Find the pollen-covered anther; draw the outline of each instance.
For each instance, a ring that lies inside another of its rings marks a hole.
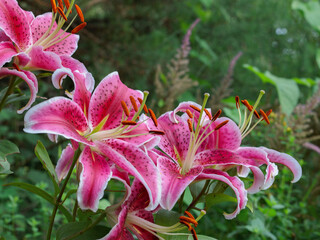
[[[136,113],[138,111],[138,107],[135,100],[133,96],[131,96],[129,97],[134,110]]]
[[[187,121],[190,133],[191,132],[193,132],[192,120],[189,118]]]
[[[87,24],[88,23],[84,22],[80,24],[74,28],[71,32],[72,34],[76,34],[77,33],[84,28]]]
[[[70,3],[69,0],[63,0],[67,9],[71,8],[70,7]],[[70,10],[70,13],[72,13],[72,10]]]
[[[272,109],[271,109],[267,111],[266,114],[268,116],[272,113]]]
[[[187,211],[183,212],[187,215],[189,216],[187,217],[194,219],[195,220],[194,216],[189,212]]]
[[[190,223],[194,224],[195,227],[197,227],[198,223],[194,218],[192,218],[184,216],[180,216],[179,219],[187,222]]]
[[[18,71],[22,71],[21,70],[17,64],[15,63],[13,63],[13,67]]]
[[[196,106],[192,105],[190,105],[191,108],[199,112],[201,112],[201,109]]]
[[[62,0],[57,0],[58,2],[59,7],[63,10],[64,7],[63,4]]]
[[[194,228],[193,229],[192,227],[191,232],[193,236],[193,239],[195,240],[199,240],[198,239],[196,232]]]
[[[252,111],[253,108],[247,100],[241,100],[241,103],[245,106],[246,106],[249,111]]]
[[[236,104],[236,108],[239,109],[240,107],[240,100],[239,96],[236,96],[235,98]]]
[[[153,122],[156,127],[158,126],[157,118],[156,117],[152,109],[149,108],[148,111]]]
[[[121,101],[121,105],[126,116],[129,117],[130,113],[128,108],[125,102],[123,101]]]
[[[186,112],[190,119],[191,118],[192,120],[193,116],[193,115],[189,109],[187,109]]]
[[[260,119],[260,115],[258,114],[257,110],[254,110],[254,115],[259,119]]]
[[[212,120],[212,116],[210,112],[206,109],[204,107],[204,111],[210,120]]]
[[[219,129],[225,125],[230,121],[228,120],[226,120],[216,126],[214,130],[218,130]]]
[[[150,134],[161,135],[165,135],[165,132],[160,130],[150,130],[149,132]]]
[[[66,21],[68,20],[66,16],[61,7],[57,7],[57,9],[61,17]]]
[[[52,9],[55,14],[57,12],[57,8],[55,0],[51,0]]]
[[[265,121],[268,123],[266,124],[270,124],[270,122],[268,118],[268,115],[261,109],[260,108],[260,113]]]
[[[76,4],[75,3],[75,7],[78,15],[82,23],[84,23],[84,16],[80,7]]]
[[[212,118],[211,121],[213,122],[214,121],[221,115],[222,111],[223,110],[219,109]]]
[[[146,114],[148,114],[148,109],[146,105],[147,104],[144,104],[143,109]],[[143,101],[141,98],[140,98],[138,98],[138,100],[140,103],[141,105]]]
[[[122,121],[121,123],[124,125],[136,125],[138,124],[134,121]]]
[[[180,220],[180,224],[181,223],[187,226],[189,231],[191,231],[192,227],[189,223],[183,220]]]

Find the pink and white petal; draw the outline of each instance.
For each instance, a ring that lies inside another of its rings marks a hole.
[[[250,172],[250,168],[248,167],[247,167],[240,165],[241,166],[237,166],[237,174],[239,177],[243,177],[243,178],[247,177]]]
[[[71,56],[76,50],[78,45],[79,35],[73,34],[69,36],[68,35],[71,33],[67,33],[61,30],[60,29],[56,35],[58,37],[61,33],[62,35],[58,38],[61,39],[65,37],[68,36],[65,40],[55,44],[52,46],[45,49],[43,50],[56,53],[58,55],[66,55]],[[51,24],[52,20],[52,13],[46,13],[36,17],[33,21],[31,25],[33,43],[40,39],[49,28]],[[54,23],[52,29],[50,30],[50,34],[54,31],[55,31],[57,27],[57,23]]]
[[[93,145],[93,143],[89,141],[79,133],[84,133],[88,128],[87,120],[81,108],[74,102],[66,98],[60,97],[54,97],[35,106],[29,110],[26,114],[24,119],[25,123],[24,131],[30,133],[45,133],[62,135],[66,138],[75,140],[75,141],[84,143],[88,145]]]
[[[105,189],[112,175],[112,171],[108,162],[104,157],[96,153],[91,151],[90,147],[86,146],[80,156],[79,161],[82,165],[82,171],[80,177],[80,182],[79,187],[77,193],[77,198],[79,205],[80,209],[89,209],[95,212],[99,209],[98,208],[99,200],[103,197]]]
[[[186,101],[188,102],[183,102],[179,104],[177,108],[175,108],[173,112],[172,110],[169,115],[169,118],[172,122],[177,123],[181,120],[177,119],[177,112],[186,112],[186,110],[190,110],[192,114],[193,114],[196,120],[198,120],[200,113],[190,106],[194,106],[201,110],[202,106],[197,103],[190,101]],[[209,112],[212,112],[210,111],[212,110],[208,109]]]
[[[18,77],[24,80],[27,84],[30,90],[30,97],[28,103],[22,108],[17,111],[19,114],[23,113],[26,109],[30,108],[30,107],[35,100],[36,99],[36,95],[38,91],[37,80],[36,76],[32,73],[27,71],[22,70],[20,71],[13,69],[12,70],[7,68],[1,68],[0,71],[0,79],[4,77],[9,75],[13,75]]]
[[[6,63],[11,61],[12,57],[14,57],[17,53],[17,52],[12,42],[0,42],[0,67],[1,67]]]
[[[269,165],[270,163],[269,159],[267,157],[267,153],[263,150],[261,148],[255,147],[239,147],[235,152],[241,156],[245,158],[251,159],[257,161],[260,165],[264,164]]]
[[[302,169],[298,161],[291,156],[285,153],[283,153],[270,149],[264,147],[260,147],[268,154],[267,156],[270,162],[277,163],[284,165],[290,169],[294,176],[293,180],[291,182],[293,183],[298,182],[302,175]]]
[[[258,192],[263,188],[265,181],[265,177],[261,170],[257,167],[250,167],[250,169],[252,172],[254,177],[252,185],[247,189],[247,191],[249,194],[253,194]]]
[[[147,210],[152,210],[158,206],[160,199],[161,189],[160,176],[156,166],[146,153],[136,146],[130,143],[117,139],[109,139],[101,143],[97,141],[95,143],[98,148],[101,152],[118,166],[130,174],[134,176],[144,185],[148,192],[150,200]]]
[[[118,216],[118,221],[116,224],[106,236],[100,239],[101,240],[132,240],[134,239],[132,235],[130,233],[125,227],[125,223],[127,218],[128,213],[128,209],[127,206],[123,206]]]
[[[60,55],[61,62],[63,67],[68,68],[73,72],[78,71],[81,73],[89,73],[84,64],[78,60],[72,57],[66,55],[62,55],[61,57]],[[87,89],[91,92],[94,90],[95,81],[91,74],[91,77],[87,77],[86,80],[85,84]]]
[[[175,163],[168,158],[163,157],[159,157],[158,160],[157,166],[160,172],[162,185],[161,201],[160,202],[161,207],[168,210],[172,209],[179,198],[188,185],[202,172],[203,168],[202,166],[196,166],[191,169],[184,175],[180,173],[180,167]]]
[[[230,119],[225,117],[221,117],[214,121],[210,127],[210,129],[214,129],[216,126],[225,121],[228,120],[229,122],[225,125],[219,129],[213,132],[210,137],[209,136],[210,142],[208,144],[208,148],[226,149],[231,150],[235,150],[239,148],[241,143],[241,133],[237,124]]]
[[[190,132],[189,128],[188,123],[179,116],[176,115],[177,123],[171,121],[170,116],[171,112],[167,112],[158,118],[159,130],[165,131],[164,135],[160,136],[161,140],[159,144],[159,148],[167,154],[173,159],[176,160],[177,158],[176,154],[174,150],[174,146],[176,148],[180,156],[181,160],[184,160],[188,152],[190,139]]]
[[[132,215],[132,220],[137,220],[135,221],[130,221],[129,224],[131,224],[127,227],[136,235],[139,240],[155,240],[160,239],[150,232],[150,230],[145,230],[144,228],[137,225],[136,225],[140,220],[141,219],[145,220],[151,223],[154,223],[153,215],[152,212],[144,210],[140,210],[133,212],[129,212],[128,217],[130,220]]]
[[[62,151],[61,155],[57,163],[55,170],[57,174],[58,178],[59,181],[61,182],[66,176],[70,168],[73,161],[74,153],[75,152],[71,144],[68,144],[66,148]]]
[[[28,68],[36,70],[41,70],[54,71],[57,69],[62,67],[60,57],[55,53],[47,51],[44,51],[42,46],[33,46],[29,54],[30,59],[31,58],[30,62],[26,65],[26,68]]]
[[[1,28],[0,30],[0,42],[11,42],[11,40],[5,33]]]
[[[48,139],[52,142],[57,143],[58,141],[58,135],[54,134],[48,134]]]
[[[132,96],[136,100],[138,107],[140,105],[137,99],[139,98],[143,98],[143,93],[140,91],[131,89],[122,83],[117,72],[113,72],[105,77],[99,84],[96,88],[91,98],[89,109],[89,119],[90,127],[95,128],[108,114],[109,116],[107,121],[102,129],[112,129],[119,126],[122,120],[123,110],[121,106],[121,101],[124,101],[130,110],[131,108],[129,119],[130,120],[135,113],[130,101],[129,97]]]
[[[18,60],[18,65],[21,67],[19,68],[24,67],[30,62],[31,59],[28,54],[27,54],[24,52],[19,52],[16,56],[16,57]]]
[[[5,33],[17,46],[22,52],[32,45],[32,40],[30,26],[30,14],[23,10],[18,4],[16,0],[12,0],[8,1],[0,1],[0,27]]]
[[[278,174],[278,170],[277,166],[273,163],[270,163],[267,167],[266,172],[265,181],[263,186],[262,187],[263,190],[268,189],[273,183],[275,179],[275,178]]]
[[[111,166],[112,175],[112,179],[115,179],[121,181],[124,185],[126,189],[126,193],[124,197],[123,198],[122,202],[124,202],[128,199],[131,194],[130,180],[127,172],[123,171],[119,169],[115,166]]]
[[[244,186],[244,184],[238,177],[230,176],[225,172],[219,170],[211,169],[205,169],[197,178],[196,180],[202,180],[209,179],[218,180],[223,182],[229,185],[234,192],[236,196],[238,202],[236,210],[230,214],[224,213],[225,218],[228,219],[232,219],[236,217],[242,209],[246,207],[247,201],[247,191]]]

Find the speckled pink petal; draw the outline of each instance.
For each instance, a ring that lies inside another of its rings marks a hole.
[[[199,180],[212,179],[221,181],[229,185],[234,192],[238,201],[237,207],[235,211],[234,212],[229,214],[225,213],[224,214],[225,218],[228,219],[232,219],[236,217],[242,209],[246,207],[247,201],[247,192],[242,181],[237,177],[227,175],[229,174],[227,173],[219,170],[211,169],[205,169],[197,178],[196,180]]]
[[[160,176],[156,166],[151,159],[147,156],[145,152],[135,145],[118,139],[108,139],[108,140],[101,142],[96,141],[95,143],[98,148],[101,152],[118,166],[129,173],[137,178],[144,186],[147,190],[149,195],[150,201],[149,205],[146,210],[152,210],[157,207],[159,203],[161,191],[161,187]]]
[[[21,9],[16,0],[4,0],[0,2],[0,27],[5,33],[17,46],[22,52],[32,45],[32,40],[30,26],[30,13],[25,13],[27,12]]]
[[[179,104],[177,108],[174,109],[174,111],[170,112],[169,119],[173,122],[177,123],[180,120],[176,118],[178,117],[177,112],[186,112],[187,109],[191,111],[191,112],[194,116],[196,121],[198,120],[200,113],[190,106],[194,106],[201,110],[202,106],[196,103],[191,101],[186,101],[188,102],[183,102]],[[206,121],[209,120],[205,113],[204,112],[202,119],[202,121]],[[211,113],[211,109],[209,108],[206,109]]]
[[[190,131],[188,125],[188,123],[179,116],[176,116],[177,123],[171,121],[170,116],[171,112],[167,112],[158,118],[159,129],[165,132],[165,134],[159,137],[161,138],[159,145],[159,148],[171,157],[172,159],[177,160],[176,154],[173,147],[176,147],[182,161],[184,160],[187,154],[189,147],[190,135]]]
[[[43,49],[46,51],[50,51],[55,53],[59,55],[66,55],[70,56],[76,51],[78,43],[79,37],[79,35],[73,34],[72,34],[64,40],[50,47]],[[33,42],[34,43],[40,38],[41,38],[48,29],[50,26],[52,18],[52,13],[46,13],[36,17],[33,21],[31,25],[31,27]],[[62,35],[58,38],[61,39],[65,37],[71,33],[64,33],[64,31],[60,29],[56,35],[58,37],[61,33]],[[57,27],[57,23],[54,23],[54,24],[50,32],[50,35]]]
[[[240,147],[241,141],[241,134],[239,128],[235,122],[234,122],[230,119],[225,117],[221,117],[214,121],[210,127],[210,129],[213,129],[218,125],[223,122],[227,120],[230,121],[225,125],[223,126],[219,129],[213,132],[209,138],[210,139],[207,147],[210,148],[226,149],[231,150],[235,150]]]
[[[32,47],[32,49],[29,54],[29,56],[31,59],[29,63],[25,66],[31,69],[54,71],[57,69],[62,67],[60,57],[56,54],[52,52],[44,51],[42,47],[40,46],[34,46],[36,47]]]
[[[302,175],[302,169],[298,161],[289,155],[285,153],[283,153],[270,149],[264,147],[260,147],[268,154],[267,156],[270,161],[270,162],[277,163],[284,165],[290,169],[294,176],[293,180],[291,182],[293,183],[299,181]]]
[[[30,107],[35,100],[36,99],[36,95],[38,91],[38,87],[37,80],[36,76],[32,73],[27,71],[22,70],[20,71],[13,69],[13,70],[6,68],[1,68],[0,71],[0,79],[4,77],[9,75],[13,75],[18,77],[22,79],[27,83],[30,90],[30,98],[27,104],[22,108],[17,111],[19,114],[23,113],[26,109],[30,108]]]
[[[159,157],[158,160],[157,166],[160,172],[162,185],[161,201],[160,202],[161,207],[168,210],[172,209],[179,198],[188,185],[200,174],[203,169],[203,166],[197,166],[191,169],[184,175],[180,173],[180,167],[175,163],[168,158],[163,157]]]
[[[122,182],[124,185],[126,189],[126,193],[124,197],[123,198],[122,202],[126,201],[129,197],[131,194],[130,180],[127,172],[119,169],[118,168],[118,167],[114,165],[112,166],[111,167],[112,175],[112,179],[115,179]],[[109,163],[110,165],[112,164],[110,163]]]
[[[91,151],[90,147],[86,146],[80,156],[79,161],[82,165],[82,171],[80,177],[80,182],[79,187],[77,193],[77,198],[79,205],[80,209],[89,209],[95,212],[99,209],[98,208],[99,200],[103,197],[105,189],[112,175],[111,169],[109,163],[105,158],[100,155],[96,153]]]
[[[253,194],[258,192],[263,189],[263,186],[265,182],[265,177],[261,170],[257,167],[250,167],[250,169],[252,172],[254,177],[253,182],[249,188],[248,187],[247,191],[249,194]]]
[[[0,42],[5,42],[3,41],[8,42],[8,41],[11,42],[10,38],[6,35],[4,31],[0,29]]]
[[[12,42],[0,42],[0,67],[1,67],[6,63],[11,61],[12,57],[16,55],[17,53],[17,52]]]
[[[84,143],[89,145],[93,145],[93,143],[89,141],[79,133],[84,133],[88,128],[87,120],[84,114],[79,106],[74,102],[66,98],[60,97],[55,97],[41,103],[35,106],[29,110],[26,114],[24,119],[25,123],[24,131],[30,133],[46,133],[62,135],[66,138],[75,140],[75,141]]]
[[[58,161],[55,169],[59,180],[61,182],[66,176],[71,166],[73,160],[74,154],[74,149],[73,149],[71,144],[68,144],[66,148],[62,151],[61,155]]]
[[[267,166],[266,172],[265,181],[263,186],[262,187],[263,190],[268,189],[273,183],[275,179],[275,178],[278,174],[278,169],[276,165],[277,164],[271,163]]]
[[[122,83],[117,72],[113,72],[104,78],[99,84],[96,88],[91,98],[89,109],[89,122],[91,127],[95,127],[108,115],[110,116],[102,129],[112,129],[119,126],[122,119],[123,110],[121,106],[121,101],[125,101],[127,107],[131,109],[129,121],[135,113],[131,104],[129,97],[132,96],[134,97],[139,107],[140,105],[137,98],[143,98],[143,93],[140,91],[131,89]]]

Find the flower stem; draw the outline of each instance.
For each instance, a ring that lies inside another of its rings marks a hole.
[[[195,198],[187,208],[186,211],[189,211],[191,209],[197,204],[201,197],[206,191],[208,186],[209,186],[210,182],[210,180],[206,180],[205,184],[198,196]]]
[[[96,225],[100,222],[106,217],[106,213],[105,212],[103,213],[91,224],[87,226],[87,227],[80,231],[64,239],[65,240],[69,240],[74,239],[74,238],[83,234],[87,231],[94,227]]]
[[[15,84],[16,76],[11,76],[8,88],[5,94],[1,100],[0,105],[0,112],[1,112],[6,102],[6,100],[11,94],[12,93],[15,86]]]
[[[50,240],[53,227],[54,221],[58,207],[61,203],[61,199],[64,192],[67,184],[70,178],[74,167],[78,159],[81,152],[80,147],[76,150],[76,151],[74,155],[73,161],[71,165],[65,180],[63,185],[58,196],[55,201],[55,203],[50,220],[49,228],[47,234],[47,240]]]

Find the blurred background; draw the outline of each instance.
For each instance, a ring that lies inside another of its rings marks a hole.
[[[291,184],[291,172],[282,167],[274,185],[267,190],[248,197],[254,211],[245,208],[237,218],[231,221],[225,220],[222,213],[233,209],[236,204],[214,204],[197,227],[197,233],[223,239],[320,239],[320,221],[317,214],[320,206],[320,166],[319,162],[320,140],[319,106],[320,102],[319,76],[320,56],[320,1],[262,0],[188,0],[182,1],[156,0],[152,1],[114,0],[75,0],[83,11],[87,27],[81,31],[78,49],[73,56],[85,64],[96,80],[96,86],[109,72],[118,71],[123,82],[132,88],[149,91],[148,104],[159,115],[177,106],[179,101],[190,100],[201,103],[204,92],[211,94],[208,106],[215,112],[219,109],[223,109],[223,114],[237,121],[234,98],[237,95],[253,104],[261,89],[267,91],[260,105],[264,110],[272,109],[271,125],[261,124],[242,142],[252,146],[264,146],[288,153],[298,159],[303,169],[303,177],[297,184]],[[0,177],[0,239],[43,239],[52,207],[44,201],[22,190],[2,185],[14,181],[25,181],[36,185],[47,191],[52,190],[48,179],[34,153],[34,146],[39,139],[45,144],[55,164],[67,141],[60,139],[58,146],[52,143],[43,135],[28,135],[23,132],[23,116],[16,113],[18,106],[14,105],[3,110],[0,115],[0,139],[8,139],[20,147],[20,154],[8,157],[13,174]],[[51,10],[50,0],[19,0],[20,7],[37,15]],[[64,93],[53,88],[49,78],[42,78],[39,82],[39,96],[53,96]],[[0,89],[7,87],[7,81],[1,81]],[[72,87],[71,81],[65,81],[65,88]],[[81,20],[76,20],[75,25],[79,24]]]

